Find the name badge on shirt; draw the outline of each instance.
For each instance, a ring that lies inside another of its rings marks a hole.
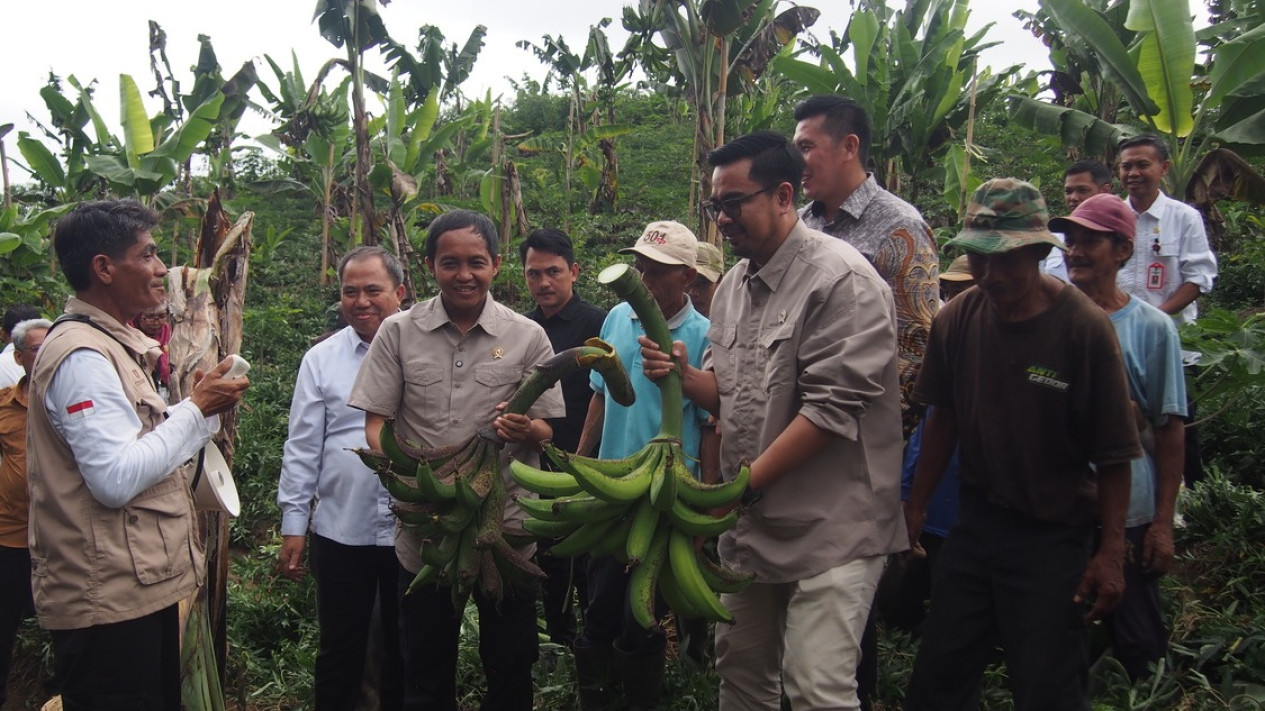
[[[1148,266],[1147,275],[1147,289],[1152,290],[1159,290],[1163,288],[1165,281],[1165,267],[1162,263],[1156,262]]]

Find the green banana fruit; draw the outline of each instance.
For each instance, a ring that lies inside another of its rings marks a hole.
[[[696,509],[706,510],[726,506],[738,501],[746,490],[750,477],[750,468],[743,464],[734,480],[718,484],[706,484],[696,480],[682,462],[677,462],[673,469],[678,483],[677,496]]]
[[[659,591],[665,601],[675,614],[678,619],[689,619],[703,617],[694,604],[690,602],[681,589],[669,564],[662,567],[659,579]]]
[[[588,495],[575,495],[575,496],[555,499],[549,502],[553,520],[582,522],[583,523],[617,518],[627,512],[630,508],[629,504],[621,502],[615,503],[604,501]]]
[[[661,458],[662,452],[658,447],[649,449],[641,464],[631,473],[625,477],[615,478],[584,470],[574,466],[564,457],[556,456],[551,446],[546,446],[544,450],[560,468],[574,477],[580,487],[595,497],[610,502],[631,502],[646,494],[650,487],[654,471],[658,468]]]
[[[697,563],[704,580],[709,588],[718,593],[737,593],[745,589],[755,580],[753,574],[739,572],[724,566],[714,561],[704,552],[699,549],[696,553]]]
[[[626,540],[625,551],[629,563],[636,563],[640,561],[647,555],[653,538],[658,528],[660,513],[653,505],[649,498],[645,497],[638,502],[632,514],[632,520]]]
[[[590,551],[612,531],[617,528],[620,522],[620,518],[607,518],[581,524],[579,528],[561,540],[554,543],[550,549],[551,554],[560,557],[567,557],[579,555]]]
[[[649,497],[656,510],[663,512],[669,511],[677,500],[677,478],[671,469],[669,464],[679,452],[679,446],[675,450],[669,449],[662,459],[662,463],[653,471],[651,484],[649,490]]]
[[[522,523],[524,529],[531,534],[540,538],[556,538],[569,535],[579,529],[583,524],[579,522],[567,521],[549,521],[527,518]]]
[[[510,467],[512,478],[525,488],[539,494],[557,497],[579,493],[583,490],[575,477],[568,473],[547,471],[533,467],[517,460],[511,460]]]
[[[678,530],[672,530],[669,536],[668,547],[668,557],[675,579],[687,601],[697,609],[703,617],[712,621],[732,622],[733,616],[722,604],[714,592],[707,585],[702,575],[694,552],[692,537]]]
[[[646,629],[653,629],[657,624],[655,609],[656,592],[661,569],[664,565],[671,534],[669,527],[661,524],[655,532],[647,554],[633,569],[629,581],[628,597],[632,615],[639,625]]]
[[[554,503],[558,499],[539,499],[541,498],[518,495],[514,499],[518,506],[526,512],[534,519],[544,521],[556,521],[560,520],[554,510]]]
[[[416,588],[436,581],[439,571],[435,566],[429,565],[423,565],[414,578],[406,590],[406,595],[412,593]]]
[[[405,474],[413,471],[417,463],[417,459],[408,455],[401,447],[400,443],[396,437],[393,418],[388,418],[383,422],[379,435],[380,445],[384,453],[391,463],[393,468],[397,473]]]
[[[676,529],[692,536],[713,537],[719,535],[733,526],[737,519],[737,512],[732,510],[721,516],[713,516],[709,514],[696,511],[688,506],[678,498],[669,509],[669,515]]]

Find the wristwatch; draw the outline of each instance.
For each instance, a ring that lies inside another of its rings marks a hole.
[[[748,507],[753,506],[763,498],[764,494],[763,490],[752,488],[748,488],[743,494],[740,499],[741,506]]]

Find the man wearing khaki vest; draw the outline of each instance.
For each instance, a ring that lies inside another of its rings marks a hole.
[[[66,710],[180,709],[178,601],[188,596],[203,576],[203,560],[189,484],[189,467],[181,467],[207,443],[219,424],[217,414],[235,407],[249,383],[245,378],[225,379],[230,362],[227,358],[196,384],[189,399],[168,408],[149,378],[160,351],[157,343],[125,323],[164,300],[163,278],[166,272],[151,233],[159,215],[138,202],[112,200],[82,203],[55,224],[54,243],[60,266],[75,294],[44,340],[35,363],[29,400],[28,467],[33,595],[40,624],[51,632],[56,673],[63,686],[62,701]]]

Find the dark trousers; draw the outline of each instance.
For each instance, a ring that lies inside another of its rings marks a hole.
[[[463,610],[454,609],[450,588],[433,585],[418,586],[411,594],[404,594],[415,574],[401,569],[399,581],[400,607],[400,630],[406,678],[404,708],[408,711],[457,711],[456,682],[458,646]],[[484,711],[531,711],[533,704],[532,667],[539,655],[534,590],[515,590],[507,585],[501,603],[485,599],[476,587],[473,597],[479,612],[479,651],[487,686],[480,708]]]
[[[587,647],[615,645],[622,653],[632,656],[661,653],[666,647],[666,638],[661,630],[646,630],[639,625],[632,616],[628,595],[629,573],[625,572],[625,565],[610,555],[591,559],[588,569],[588,604],[585,611],[585,626],[581,635],[582,645]],[[661,611],[663,604],[657,600],[656,608]]]
[[[1121,602],[1104,620],[1105,627],[1112,640],[1114,656],[1122,663],[1133,682],[1149,676],[1148,666],[1163,658],[1167,650],[1168,636],[1160,601],[1159,576],[1144,570],[1140,561],[1144,539],[1149,528],[1148,524],[1126,529],[1125,590]]]
[[[16,548],[0,546],[0,707],[5,704],[7,683],[15,639],[23,619],[31,615],[33,611],[30,556],[28,548]]]
[[[1017,711],[1088,711],[1088,655],[1084,605],[1072,602],[1075,590],[1089,560],[1094,529],[1041,522],[1026,515],[990,504],[978,492],[962,487],[960,520],[945,542],[934,569],[931,603],[905,702],[906,711],[976,708],[983,673],[997,644],[1001,644]]]
[[[580,601],[579,612],[582,620],[584,602],[587,598],[587,576],[588,556],[566,557],[556,557],[550,554],[548,543],[542,541],[537,544],[536,562],[546,574],[546,578],[542,583],[542,600],[547,632],[552,642],[569,648],[577,636],[577,596]]]
[[[134,620],[80,629],[50,631],[57,677],[61,683],[63,708],[67,711],[179,711],[181,707],[179,624],[177,605]]]
[[[380,606],[383,657],[380,661],[379,700],[383,711],[398,711],[402,706],[403,687],[402,668],[398,635],[398,563],[393,546],[348,546],[318,535],[312,535],[310,557],[316,583],[318,624],[320,632],[319,651],[316,661],[314,686],[316,711],[352,711],[356,706],[362,683],[375,600]]]

